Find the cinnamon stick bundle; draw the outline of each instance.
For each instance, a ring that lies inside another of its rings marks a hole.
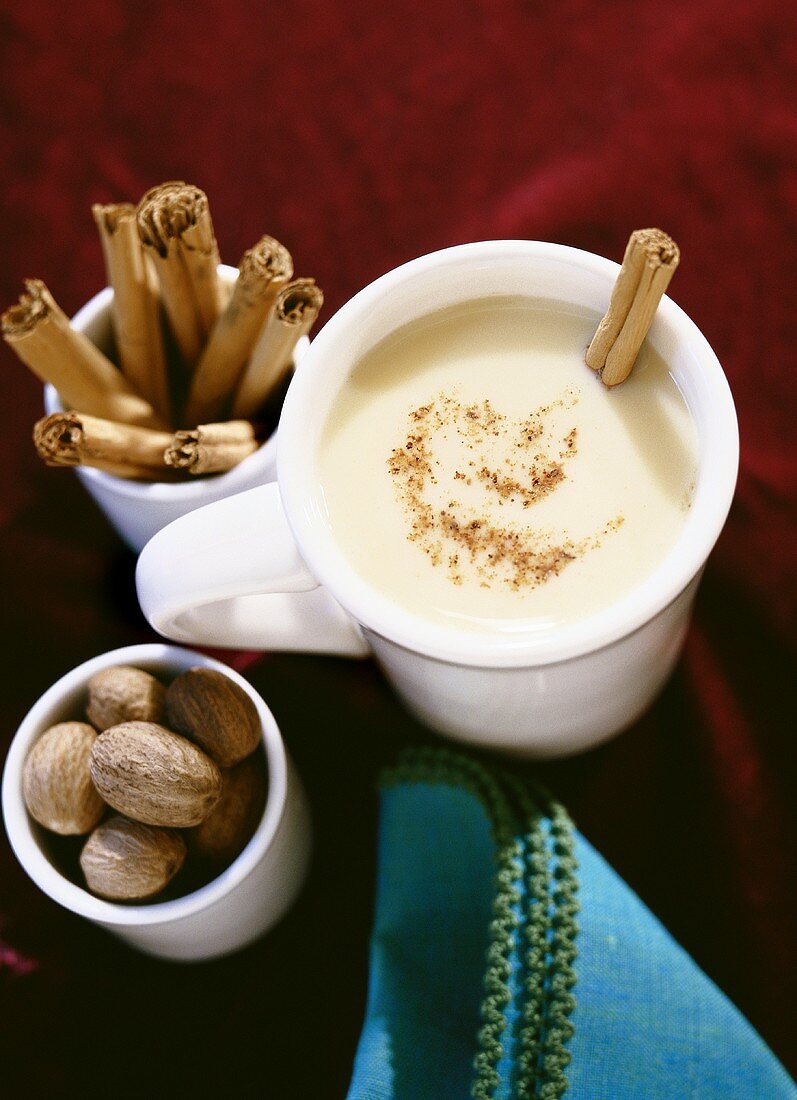
[[[138,393],[122,374],[85,335],[72,328],[67,317],[57,305],[42,280],[29,279],[17,305],[9,307],[0,319],[3,337],[26,366],[43,381],[54,385],[65,405],[86,410],[89,414],[148,427],[160,427],[160,421],[151,403]]]
[[[39,456],[50,466],[68,466],[85,465],[95,467],[118,476],[151,480],[162,479],[167,472],[164,453],[174,437],[169,433],[115,422],[76,412],[51,414],[39,420],[34,427],[33,438]]]
[[[176,432],[164,456],[167,466],[196,475],[226,472],[258,449],[253,425],[247,420],[238,420],[212,424],[200,425],[193,429]]]
[[[601,372],[602,381],[609,387],[620,384],[628,377],[650,326],[659,303],[679,262],[680,254],[677,244],[662,230],[653,228],[633,231],[629,239],[622,265],[613,289],[608,310],[599,325],[586,353],[585,361],[590,368]]]
[[[192,370],[221,311],[222,297],[217,271],[220,260],[206,194],[198,188],[180,181],[170,181],[150,189],[142,198],[137,209],[138,231],[146,252],[152,257],[160,282],[164,307],[185,367]]]
[[[323,293],[312,279],[298,279],[285,286],[277,296],[275,304],[253,349],[232,403],[232,416],[250,418],[255,416],[289,369],[294,350],[299,340],[310,331],[323,304]]]
[[[144,252],[138,233],[135,208],[130,202],[104,205],[94,204],[92,211],[100,236],[109,284],[114,292],[112,311],[117,347],[122,371],[141,394],[149,400],[164,420],[169,421],[170,411],[167,364],[160,319],[160,299],[156,276],[151,262]]]
[[[277,293],[293,275],[293,262],[287,249],[272,237],[264,235],[243,257],[239,265],[239,276],[233,287],[229,302],[214,327],[194,372],[185,413],[185,422],[192,423],[212,421],[223,415],[260,332],[273,306]]]

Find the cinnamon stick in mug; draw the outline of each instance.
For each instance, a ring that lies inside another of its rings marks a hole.
[[[51,414],[38,421],[34,427],[33,437],[38,454],[48,465],[65,466],[88,465],[122,476],[158,480],[168,473],[163,454],[174,438],[168,433],[115,422],[77,412]]]
[[[260,332],[273,306],[277,293],[293,275],[293,264],[289,251],[271,236],[263,236],[243,257],[239,265],[239,275],[233,287],[229,302],[215,325],[194,372],[184,418],[187,423],[213,421],[223,415]]]
[[[249,362],[244,371],[232,404],[232,416],[254,418],[289,369],[294,350],[299,340],[309,332],[317,317],[323,303],[323,293],[312,279],[298,279],[285,286],[278,295],[274,306],[253,349]]]
[[[167,422],[170,415],[167,364],[160,318],[160,299],[155,272],[143,249],[138,233],[135,207],[128,203],[103,205],[95,204],[92,211],[100,236],[109,284],[114,292],[112,307],[113,321],[121,369],[140,393],[147,398]]]
[[[176,432],[164,455],[167,466],[186,471],[194,475],[226,472],[258,449],[258,444],[253,426],[247,419],[212,424],[200,425],[193,429]]]
[[[601,372],[602,381],[608,386],[620,384],[630,373],[662,297],[678,264],[680,256],[677,244],[662,230],[653,228],[633,231],[629,239],[621,268],[613,288],[608,310],[599,325],[586,353],[585,361],[590,368]]]
[[[222,298],[217,269],[220,261],[206,194],[198,188],[180,181],[170,181],[150,189],[140,200],[137,210],[138,231],[146,252],[154,262],[160,283],[164,307],[184,364],[189,370],[193,368],[221,311]]]
[[[132,387],[122,374],[85,335],[72,328],[67,317],[56,304],[44,283],[37,279],[25,280],[25,291],[20,297],[19,303],[8,308],[0,320],[3,337],[19,357],[41,380],[54,386],[65,405],[80,408],[92,415],[148,427],[160,427],[161,423],[152,405]]]

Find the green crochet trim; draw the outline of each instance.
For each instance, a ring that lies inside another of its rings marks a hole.
[[[569,1018],[576,1003],[571,991],[575,983],[577,884],[572,824],[565,810],[541,789],[499,768],[489,767],[461,753],[440,746],[405,749],[396,766],[384,772],[382,782],[386,786],[407,782],[462,786],[480,800],[489,820],[496,847],[495,895],[490,926],[481,1017],[471,1094],[474,1100],[490,1100],[501,1082],[497,1067],[505,1051],[501,1039],[507,1025],[506,1010],[511,998],[509,983],[512,952],[523,936],[524,975],[519,1038],[520,1049],[513,1088],[519,1097],[558,1100],[567,1090],[566,1068],[571,1058],[565,1047],[574,1032]],[[518,915],[521,879],[525,886],[525,909]]]
[[[540,814],[524,784],[513,776],[511,784],[522,821],[526,823],[524,843],[527,914],[524,932],[526,940],[524,998],[522,1009],[523,1026],[521,1031],[516,1084],[518,1096],[523,1099],[534,1096],[535,1085],[542,1058],[541,1048],[545,1025],[548,960],[548,939],[551,899],[548,880],[550,855],[540,820]]]
[[[534,788],[536,801],[528,787],[513,775],[505,778],[513,788],[522,820],[528,827],[525,837],[527,918],[525,928],[527,950],[525,959],[527,974],[516,1087],[521,1100],[537,1096],[543,1100],[556,1100],[566,1092],[568,1085],[565,1071],[571,1059],[566,1046],[575,1031],[569,1018],[576,1004],[571,991],[577,980],[573,964],[576,957],[577,871],[572,823],[566,811],[541,788]],[[548,873],[549,865],[552,869],[553,886],[549,886]],[[549,821],[547,843],[544,832],[545,818]]]

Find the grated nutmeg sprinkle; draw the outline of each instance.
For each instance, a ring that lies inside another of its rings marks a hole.
[[[409,411],[405,442],[392,450],[387,462],[397,500],[405,513],[408,540],[417,544],[434,567],[445,568],[453,585],[464,584],[463,562],[469,562],[482,588],[500,585],[515,590],[537,587],[561,573],[569,564],[601,545],[602,539],[623,525],[622,515],[610,520],[600,532],[578,540],[525,524],[495,522],[483,508],[452,499],[443,507],[434,507],[427,498],[427,489],[439,482],[433,471],[442,468],[436,445],[444,439],[456,438],[471,456],[452,471],[453,481],[468,486],[478,483],[497,505],[518,504],[527,512],[567,481],[567,465],[578,452],[578,429],[574,425],[560,438],[549,425],[554,410],[568,410],[578,403],[578,393],[569,387],[560,399],[538,408],[520,422],[495,410],[489,400],[467,404],[451,393],[440,393],[434,400]],[[496,440],[503,442],[505,453],[497,463]]]

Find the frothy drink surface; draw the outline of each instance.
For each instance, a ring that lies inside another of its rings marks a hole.
[[[492,299],[466,303],[406,326],[378,345],[357,364],[331,409],[320,451],[320,476],[333,534],[352,565],[364,579],[413,613],[461,627],[484,631],[532,631],[584,617],[613,603],[646,577],[674,544],[689,509],[697,465],[697,436],[688,408],[662,358],[645,345],[629,380],[610,392],[582,362],[600,315],[563,303],[514,299]]]

